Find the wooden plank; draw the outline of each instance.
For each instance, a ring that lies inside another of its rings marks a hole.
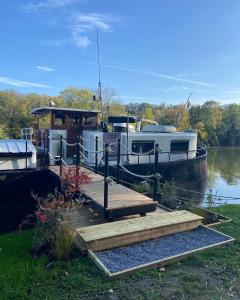
[[[231,242],[233,242],[235,239],[228,235],[221,233],[223,235],[230,239],[227,239],[229,240],[202,247],[189,251],[162,259],[158,260],[145,264],[140,265],[135,267],[124,270],[119,272],[111,273],[104,264],[100,261],[100,263],[96,263],[97,267],[104,272],[105,275],[111,279],[116,279],[123,276],[128,275],[134,272],[146,270],[152,268],[156,268],[179,260],[202,251],[210,249],[214,247],[219,247]],[[91,252],[91,258],[94,262],[99,261],[98,257],[90,250],[88,251]],[[219,233],[218,231],[203,225],[200,226],[204,227],[216,232]]]
[[[161,226],[165,226],[182,223],[190,221],[202,220],[204,218],[202,217],[187,211],[183,210],[184,211],[177,211],[151,215],[141,218],[136,218],[118,221],[112,223],[108,223],[79,228],[75,230],[87,241],[109,237],[117,235],[125,234],[130,232],[135,232],[150,229],[156,228]]]
[[[95,255],[93,251],[89,250],[88,251],[88,257],[92,260],[94,264],[96,264],[99,269],[104,272],[105,275],[109,277],[111,276],[111,273],[107,268],[96,255]]]
[[[146,205],[146,211],[151,210],[156,207],[156,203],[150,198],[145,195],[141,194],[126,187],[120,184],[113,182],[109,187],[109,192],[108,211],[112,211],[121,209],[125,209],[135,207],[137,208],[139,205],[143,210]],[[80,168],[91,177],[91,183],[82,187],[86,196],[94,201],[94,202],[103,207],[104,205],[104,185],[103,183],[104,177],[89,170],[83,167]],[[50,169],[59,176],[59,167],[55,166],[51,166]]]
[[[155,238],[162,236],[190,230],[196,228],[200,225],[203,218],[187,211],[176,211],[174,212],[157,214],[144,217],[124,220],[111,223],[97,225],[85,227],[76,230],[77,235],[81,237],[82,245],[79,247],[87,248],[96,251],[117,247]]]
[[[91,249],[93,251],[99,251],[118,247],[128,245],[139,242],[152,239],[159,238],[159,237],[168,235],[180,232],[191,230],[197,228],[200,224],[201,226],[201,221],[196,221],[192,222],[188,222],[180,224],[166,226],[139,232],[124,234],[126,235],[117,236],[110,238],[106,238],[104,239],[87,242],[86,242],[88,249]]]

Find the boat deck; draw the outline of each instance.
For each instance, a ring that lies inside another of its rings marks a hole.
[[[156,202],[151,199],[145,195],[141,194],[113,181],[108,188],[108,206],[106,210],[107,211],[108,219],[114,219],[119,218],[124,216],[133,215],[137,214],[144,215],[149,212],[152,212],[156,210]],[[91,199],[92,205],[99,213],[100,215],[104,215],[104,177],[98,174],[96,174],[92,171],[81,166],[81,170],[87,173],[91,178],[91,183],[83,186],[84,193],[87,198]],[[59,176],[59,166],[51,166],[50,170]]]

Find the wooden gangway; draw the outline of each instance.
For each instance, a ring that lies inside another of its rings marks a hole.
[[[84,193],[91,201],[92,206],[102,215],[109,219],[119,218],[125,216],[133,215],[137,214],[144,215],[149,212],[152,212],[156,210],[156,202],[151,199],[151,198],[137,192],[127,187],[117,183],[113,181],[108,184],[108,200],[107,207],[104,206],[104,178],[102,175],[96,174],[92,171],[81,166],[81,170],[87,173],[91,178],[91,183],[83,186]],[[60,170],[59,166],[50,166],[49,169],[53,172],[59,176],[60,174]]]

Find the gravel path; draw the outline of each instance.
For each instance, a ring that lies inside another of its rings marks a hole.
[[[201,226],[196,229],[163,237],[157,239],[141,242],[131,245],[107,250],[96,252],[97,256],[112,273],[120,271],[140,265],[152,262],[199,248],[217,243],[226,241],[231,239],[222,234]]]

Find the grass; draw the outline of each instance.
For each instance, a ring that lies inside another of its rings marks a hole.
[[[240,205],[228,205],[214,209],[220,213],[233,218],[233,223],[224,224],[217,227],[218,230],[235,237],[236,241],[221,248],[212,249],[190,257],[183,261],[172,264],[165,267],[165,273],[154,270],[140,272],[117,281],[111,282],[104,278],[95,266],[85,257],[78,255],[72,260],[53,263],[49,268],[45,267],[47,261],[46,257],[33,259],[28,255],[31,244],[32,231],[19,232],[0,236],[0,300],[19,299],[140,299],[212,299],[240,299]]]

